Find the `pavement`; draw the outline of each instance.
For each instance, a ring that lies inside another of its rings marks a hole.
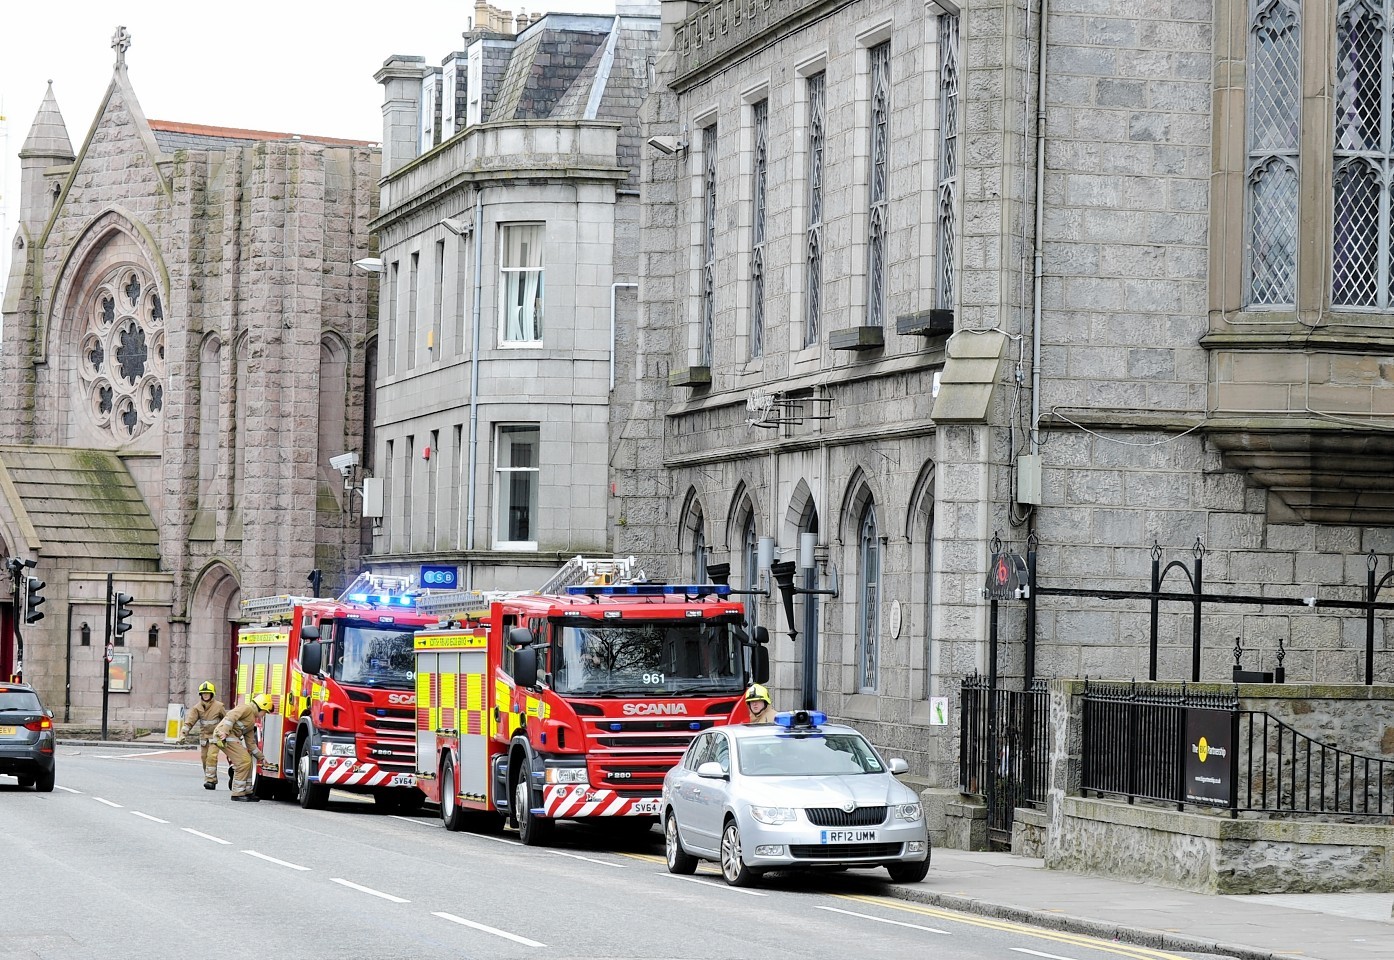
[[[1008,853],[934,849],[930,875],[920,884],[888,884],[884,889],[891,896],[940,908],[1045,927],[1165,951],[1214,954],[1246,960],[1394,960],[1394,893],[1289,894],[1238,896],[1200,894],[1157,885],[1049,870],[1042,859],[1018,857]],[[167,745],[159,735],[123,743],[61,738],[60,745],[156,750]]]

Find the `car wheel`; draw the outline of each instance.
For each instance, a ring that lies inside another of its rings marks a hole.
[[[44,772],[40,772],[34,780],[34,786],[37,792],[51,792],[54,790],[56,774],[56,768],[52,768]]]
[[[456,833],[465,827],[465,816],[457,801],[455,786],[455,771],[453,759],[447,755],[442,765],[439,782],[441,795],[440,800],[440,812],[445,829]]]
[[[734,820],[729,820],[724,828],[720,845],[720,864],[723,876],[728,884],[735,887],[743,887],[752,885],[758,875],[743,862],[739,828]]]
[[[301,807],[305,809],[323,809],[327,806],[329,790],[326,786],[311,782],[309,778],[311,757],[308,750],[302,750],[297,757],[296,766],[296,781],[297,799]]]
[[[665,853],[668,873],[683,875],[690,875],[694,873],[698,864],[697,858],[689,854],[683,849],[679,835],[675,816],[670,813],[665,820],[664,827]]]
[[[545,845],[551,838],[553,823],[551,819],[534,815],[531,811],[530,790],[525,778],[520,777],[515,786],[513,815],[518,828],[520,839],[524,845],[533,846]]]
[[[927,859],[917,862],[906,862],[891,864],[886,867],[892,881],[902,883],[919,883],[927,876],[931,862]]]

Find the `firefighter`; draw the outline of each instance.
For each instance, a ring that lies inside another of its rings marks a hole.
[[[252,791],[252,761],[264,762],[264,757],[256,741],[256,721],[273,708],[269,694],[259,693],[226,713],[214,731],[214,739],[232,764],[234,772],[231,784],[232,801],[256,802],[260,799]]]
[[[213,733],[217,725],[228,712],[224,703],[216,697],[216,690],[213,682],[205,681],[198,687],[199,701],[186,715],[181,738],[186,738],[197,724],[199,732],[199,746],[203,767],[205,790],[216,790],[219,749],[213,738]]]
[[[756,683],[751,685],[746,692],[744,698],[750,717],[746,722],[752,724],[766,724],[774,722],[772,703],[768,689],[764,685]]]

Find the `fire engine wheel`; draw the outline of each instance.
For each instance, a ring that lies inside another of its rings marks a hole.
[[[698,864],[697,858],[689,854],[683,849],[679,835],[675,817],[670,813],[664,823],[665,852],[667,868],[669,873],[681,875],[690,875],[694,873]]]
[[[440,810],[443,823],[447,830],[457,832],[464,828],[466,821],[465,814],[457,802],[454,763],[448,755],[443,762],[438,783],[441,791]]]
[[[720,846],[720,865],[723,876],[728,885],[735,887],[744,887],[753,885],[756,879],[756,873],[747,866],[743,860],[739,828],[734,820],[728,820],[723,831]]]
[[[554,823],[551,819],[534,815],[531,809],[531,792],[525,779],[520,778],[515,786],[513,815],[518,827],[519,837],[524,845],[539,846],[546,844],[550,838],[553,830]]]
[[[297,755],[296,768],[296,780],[297,800],[300,806],[305,809],[322,809],[327,806],[329,790],[327,786],[311,782],[309,778],[311,760],[308,749]]]

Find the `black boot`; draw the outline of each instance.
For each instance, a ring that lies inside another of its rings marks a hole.
[[[216,781],[206,781],[204,784],[204,788],[207,790],[216,790]]]

